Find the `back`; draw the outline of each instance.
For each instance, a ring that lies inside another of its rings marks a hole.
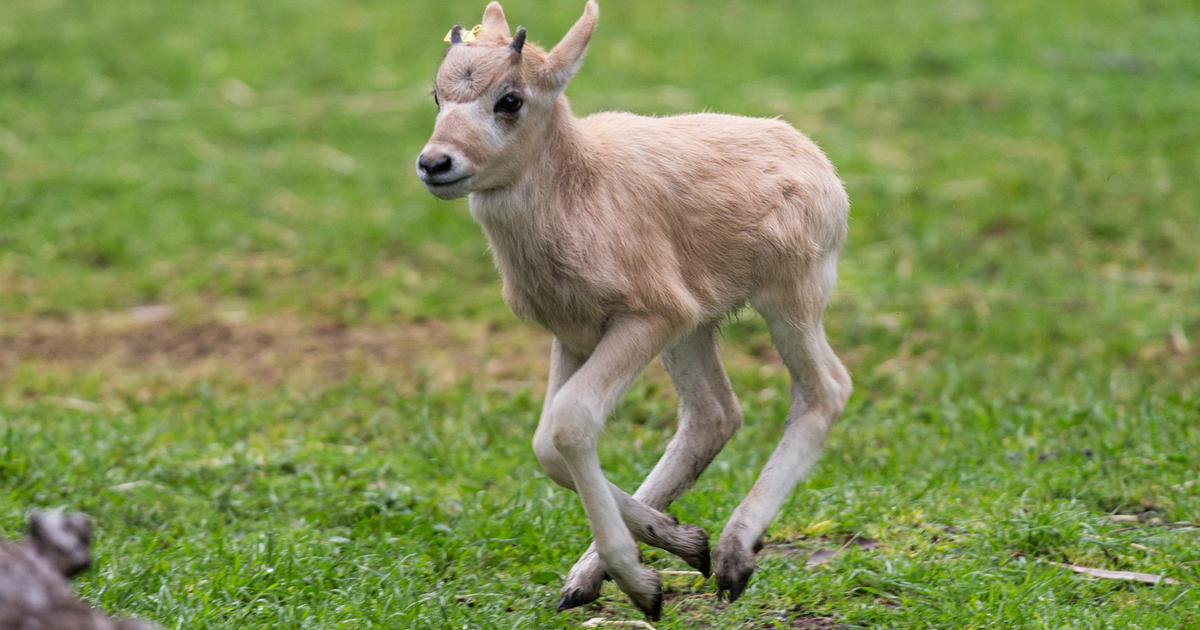
[[[696,114],[657,118],[624,113],[600,113],[580,120],[579,128],[588,141],[594,176],[601,180],[593,203],[616,215],[615,225],[630,228],[611,235],[613,247],[626,247],[640,234],[672,243],[681,278],[706,308],[720,310],[744,298],[748,288],[762,283],[761,273],[793,267],[838,249],[845,237],[848,200],[829,160],[812,141],[781,120],[716,114]]]

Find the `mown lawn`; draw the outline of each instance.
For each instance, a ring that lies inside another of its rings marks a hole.
[[[0,535],[17,538],[30,508],[82,509],[97,520],[96,567],[76,584],[88,601],[171,628],[575,628],[588,618],[640,619],[611,584],[597,605],[556,614],[561,579],[589,539],[577,498],[547,481],[528,447],[541,395],[548,337],[507,313],[484,240],[461,202],[438,202],[422,189],[411,166],[432,125],[431,81],[449,25],[478,22],[483,2],[9,1],[0,20]],[[660,114],[704,109],[786,118],[818,141],[838,166],[852,197],[851,234],[826,328],[855,377],[856,391],[817,469],[778,517],[748,592],[733,606],[714,601],[712,584],[670,575],[662,627],[1186,628],[1200,625],[1200,528],[1200,456],[1200,11],[1189,2],[974,2],[970,0],[830,3],[601,0],[601,26],[570,94],[576,113],[618,108]],[[774,445],[787,404],[785,376],[758,321],[749,313],[726,326],[724,346],[747,424],[674,512],[716,535]],[[601,453],[609,477],[631,490],[649,470],[674,428],[674,395],[658,367],[636,386],[608,426]],[[552,45],[579,14],[583,2],[510,1],[506,13],[536,41]],[[1052,563],[1151,573],[1180,582],[1156,585],[1089,578]],[[673,556],[648,548],[645,559],[661,569],[685,569]],[[827,562],[805,567],[812,552],[841,549]]]

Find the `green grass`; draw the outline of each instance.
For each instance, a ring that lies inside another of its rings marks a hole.
[[[32,507],[80,508],[97,519],[96,568],[77,583],[88,601],[173,628],[572,627],[593,616],[640,617],[610,585],[599,608],[553,613],[561,578],[589,540],[579,501],[544,478],[528,445],[540,400],[543,344],[530,344],[502,302],[485,241],[461,202],[438,202],[422,189],[411,167],[432,126],[431,80],[450,24],[475,24],[484,2],[184,2],[15,0],[0,21],[0,534],[17,538]],[[744,598],[730,607],[712,601],[712,587],[673,578],[661,628],[788,626],[809,613],[852,627],[1181,628],[1200,623],[1200,548],[1195,530],[1153,524],[1200,519],[1200,47],[1200,14],[1188,2],[932,2],[752,3],[601,0],[601,25],[570,95],[577,113],[619,108],[661,114],[704,109],[786,118],[818,141],[838,166],[852,197],[851,231],[826,327],[855,377],[856,391],[814,475],[798,489],[767,537],[799,551],[765,556]],[[5,361],[34,334],[109,325],[136,305],[165,303],[181,327],[234,317],[269,330],[281,321],[364,331],[424,326],[436,321],[493,335],[520,378],[442,376],[418,343],[413,367],[357,359],[335,374],[264,380],[242,371],[110,359],[58,361],[33,353]],[[733,380],[748,422],[674,512],[716,534],[770,452],[786,407],[786,377],[775,362],[751,362],[767,343],[762,324],[747,316],[725,327]],[[610,479],[631,490],[649,470],[674,426],[674,397],[657,372],[636,386],[606,429],[601,456]],[[505,9],[537,42],[553,44],[583,5],[512,0]],[[1162,574],[1185,584],[1157,586],[1091,579],[1050,565],[1050,561]],[[806,571],[807,551],[838,546],[855,534],[881,543]],[[645,558],[659,568],[683,568],[673,557],[649,548]],[[1112,513],[1146,515],[1145,525],[1112,522]]]

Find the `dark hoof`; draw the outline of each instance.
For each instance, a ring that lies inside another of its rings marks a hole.
[[[662,596],[661,591],[645,598],[630,598],[631,602],[651,621],[657,621],[660,619],[662,610]]]
[[[600,594],[599,589],[592,591],[586,591],[583,589],[573,589],[567,592],[564,592],[556,608],[558,612],[585,605],[590,603],[598,599]]]
[[[628,596],[631,602],[650,620],[656,621],[660,618],[662,609],[662,584],[660,574],[651,567],[641,566],[634,574],[628,575],[625,579],[615,578],[617,584]]]
[[[709,537],[706,531],[699,527],[691,525],[681,525],[680,528],[687,532],[685,539],[690,539],[687,543],[676,550],[678,555],[690,566],[703,574],[705,578],[710,577],[712,572],[712,555],[709,543]]]
[[[603,581],[611,579],[601,567],[598,558],[593,551],[588,551],[572,568],[561,591],[562,596],[557,606],[558,612],[590,603],[600,598]]]
[[[717,552],[716,581],[718,597],[730,602],[736,601],[743,594],[756,567],[753,553],[748,550],[723,548],[719,544]]]
[[[698,556],[684,559],[691,566],[702,574],[706,579],[710,577],[712,573],[711,549],[706,545]]]
[[[736,601],[744,592],[748,584],[749,579],[753,572],[752,570],[743,577],[737,578],[726,578],[718,574],[717,581],[717,596],[721,599],[730,602]]]

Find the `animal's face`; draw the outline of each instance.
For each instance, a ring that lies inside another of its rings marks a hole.
[[[92,528],[87,518],[81,514],[67,514],[55,512],[34,512],[30,518],[30,539],[38,553],[66,577],[70,577],[86,569],[90,564],[90,547]]]
[[[418,175],[434,195],[444,199],[459,197],[473,191],[505,186],[517,178],[530,150],[536,146],[543,125],[557,95],[548,93],[539,82],[533,67],[535,50],[518,52],[502,37],[478,37],[473,43],[452,44],[438,72],[434,92],[438,108],[434,132],[418,161]]]
[[[450,46],[438,72],[433,93],[439,109],[433,133],[417,161],[417,174],[432,194],[444,199],[458,198],[471,192],[504,187],[516,181],[542,144],[554,105],[581,62],[595,24],[596,11],[594,2],[589,2],[582,18],[550,54],[525,39],[524,28],[512,36],[499,3],[493,2],[486,9],[481,27],[472,33],[455,28]]]

